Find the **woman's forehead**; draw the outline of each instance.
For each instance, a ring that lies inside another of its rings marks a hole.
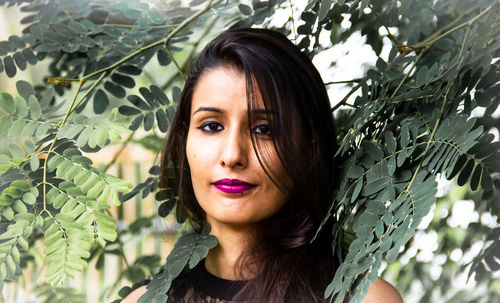
[[[239,106],[247,110],[248,100],[249,95],[256,104],[252,104],[252,113],[259,114],[266,114],[265,107],[261,94],[258,88],[257,81],[252,81],[251,93],[247,95],[247,86],[245,74],[235,68],[220,66],[203,72],[194,88],[191,105],[191,111],[192,115],[198,111],[200,107],[211,107],[223,109],[229,107]],[[255,98],[251,95],[255,93]]]

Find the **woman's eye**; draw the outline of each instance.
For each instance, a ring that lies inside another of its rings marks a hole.
[[[265,135],[269,136],[271,134],[271,130],[269,125],[267,124],[260,124],[255,127],[254,126],[254,130],[257,134],[261,135]]]
[[[212,122],[207,122],[198,127],[200,129],[204,132],[209,133],[213,133],[219,131],[223,129],[222,125],[220,123],[211,121]]]

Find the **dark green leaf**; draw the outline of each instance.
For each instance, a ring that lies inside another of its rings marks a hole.
[[[182,92],[180,88],[176,86],[175,85],[172,89],[172,97],[174,102],[177,103],[180,101],[181,94]]]
[[[144,130],[147,131],[151,130],[154,124],[155,119],[154,118],[154,113],[152,112],[148,112],[145,117],[144,120]]]
[[[116,83],[128,88],[133,88],[135,85],[135,81],[130,77],[122,74],[116,73],[114,73],[111,77],[112,81],[113,81]]]
[[[485,107],[489,106],[491,102],[490,98],[485,94],[480,92],[476,92],[474,95],[474,98],[478,106]]]
[[[141,69],[133,65],[121,65],[118,69],[118,71],[126,74],[133,75],[140,75],[142,71]]]
[[[351,197],[351,203],[355,201],[360,193],[363,186],[363,178],[361,178],[357,183],[353,191],[353,193]]]
[[[488,190],[492,188],[493,184],[493,182],[489,172],[487,168],[485,167],[483,167],[483,169],[481,181],[481,185],[484,189]]]
[[[470,186],[473,191],[474,191],[478,188],[480,181],[482,170],[482,169],[481,165],[476,165],[476,168],[475,168],[470,181]]]
[[[27,66],[26,61],[26,60],[21,52],[16,52],[15,54],[14,52],[13,58],[17,66],[20,70],[25,70]]]
[[[171,212],[175,205],[175,200],[169,200],[165,202],[164,202],[160,205],[158,209],[158,213],[161,217],[165,217]]]
[[[125,89],[122,88],[122,87],[115,84],[109,81],[106,81],[104,85],[104,88],[110,93],[114,96],[119,99],[124,98],[126,95]]]
[[[363,187],[362,194],[364,196],[368,196],[377,192],[381,190],[386,187],[390,180],[390,178],[388,177],[381,177],[383,178],[376,179],[367,184]]]
[[[390,131],[388,131],[384,133],[385,142],[389,153],[392,154],[396,151],[397,145],[396,141],[392,132]]]
[[[103,113],[105,111],[109,104],[109,100],[106,94],[102,89],[98,89],[95,94],[94,96],[93,103],[93,107],[94,113],[99,114]]]
[[[157,87],[159,86],[151,85],[150,88],[151,93],[155,96],[156,100],[157,100],[163,105],[169,105],[170,102],[168,98],[161,88]]]
[[[166,51],[162,49],[159,49],[157,53],[157,59],[160,65],[162,66],[166,66],[170,64],[171,63],[171,59],[170,57]]]
[[[158,125],[158,126],[161,132],[166,132],[168,128],[169,125],[167,119],[166,112],[162,109],[161,108],[157,110],[155,116],[156,114],[156,118]]]
[[[332,3],[332,0],[324,0],[320,2],[320,8],[318,16],[319,21],[322,21],[327,15]]]
[[[11,56],[8,56],[4,57],[4,65],[5,71],[8,77],[14,77],[16,74],[17,70],[12,57]]]
[[[247,5],[243,4],[239,4],[238,7],[242,14],[243,12],[243,14],[248,16],[252,15],[253,11],[252,13],[252,8]]]
[[[134,119],[129,127],[129,129],[133,131],[137,130],[142,123],[144,118],[144,116],[143,115],[139,115]],[[127,108],[131,108],[135,110],[137,109],[130,107],[129,107]]]
[[[422,66],[418,71],[416,77],[416,85],[419,87],[424,86],[422,85],[426,84],[428,73],[428,67],[426,66]]]
[[[153,108],[157,107],[159,106],[159,102],[156,100],[155,95],[153,95],[146,87],[142,87],[138,89],[140,90],[139,91],[143,97],[146,102]]]
[[[127,95],[127,100],[131,102],[134,106],[142,110],[147,111],[148,111],[152,109],[146,102],[136,95],[129,95],[128,97]]]
[[[466,183],[470,176],[474,167],[474,159],[470,159],[462,170],[457,180],[457,184],[460,186],[462,186]]]
[[[79,34],[85,33],[87,30],[87,28],[81,24],[77,22],[72,21],[68,23],[68,28],[74,32],[74,33]]]
[[[123,115],[129,116],[133,115],[137,115],[141,114],[141,111],[134,107],[124,105],[119,107],[119,113],[121,113]]]

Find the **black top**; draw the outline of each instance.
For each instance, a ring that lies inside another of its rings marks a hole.
[[[194,268],[175,279],[168,293],[168,298],[167,303],[233,303],[232,299],[239,290],[245,285],[246,281],[236,281],[223,279],[212,274],[207,271],[203,260],[196,265]]]

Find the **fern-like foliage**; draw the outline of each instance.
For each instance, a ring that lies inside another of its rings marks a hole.
[[[68,277],[74,277],[75,271],[83,271],[87,265],[85,259],[89,257],[91,248],[96,242],[103,247],[117,238],[115,221],[105,210],[109,209],[108,200],[116,205],[120,204],[118,193],[130,191],[131,184],[91,166],[92,161],[83,155],[80,148],[85,147],[91,148],[102,147],[112,139],[120,138],[118,131],[130,132],[128,129],[117,124],[114,117],[102,117],[88,118],[81,116],[68,122],[64,127],[53,121],[50,115],[54,110],[50,103],[54,96],[54,90],[48,90],[40,101],[35,97],[33,88],[26,82],[18,82],[19,96],[13,97],[9,94],[2,92],[1,99],[3,134],[8,130],[8,135],[12,137],[23,135],[34,139],[45,136],[36,146],[30,138],[25,141],[25,149],[14,143],[9,145],[10,156],[2,155],[1,177],[2,191],[0,198],[2,209],[2,216],[7,220],[6,231],[1,236],[4,241],[0,273],[3,279],[13,279],[13,275],[20,273],[19,267],[20,257],[19,249],[29,251],[28,243],[25,239],[36,227],[43,232],[45,261],[48,265],[45,275],[48,283],[54,286]],[[29,95],[27,103],[23,95]]]
[[[174,248],[170,253],[168,257],[165,265],[159,273],[155,276],[147,287],[146,293],[139,298],[139,303],[153,302],[158,303],[167,301],[168,297],[165,290],[170,288],[173,279],[180,275],[187,265],[190,269],[194,267],[203,259],[207,256],[209,250],[217,245],[217,241],[215,237],[209,234],[210,230],[210,226],[207,222],[203,227],[200,233],[196,232],[190,232],[180,237],[177,241]]]

